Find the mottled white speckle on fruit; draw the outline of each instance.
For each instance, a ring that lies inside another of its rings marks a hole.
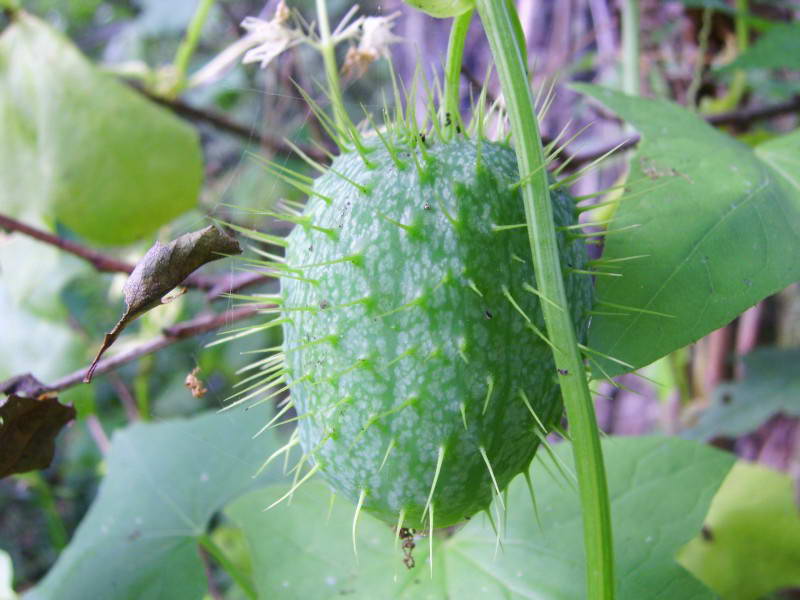
[[[519,193],[512,185],[519,180],[514,152],[508,145],[458,138],[447,142],[437,141],[423,151],[411,147],[401,152],[419,154],[404,170],[397,169],[389,152],[380,146],[369,153],[370,170],[357,153],[344,154],[313,184],[316,192],[305,211],[314,227],[297,226],[288,238],[287,265],[305,265],[303,279],[282,277],[285,316],[292,320],[284,325],[285,353],[302,446],[322,475],[338,492],[356,502],[364,491],[363,508],[393,525],[404,510],[406,527],[427,528],[426,507],[430,497],[437,528],[458,523],[488,506],[493,496],[492,472],[500,489],[529,465],[537,447],[536,423],[518,392],[523,390],[537,416],[549,429],[563,414],[550,347],[529,326],[545,330],[537,296],[524,289],[536,281],[529,260],[530,250],[525,227],[495,231],[492,226],[526,222]],[[591,280],[587,275],[571,274],[564,279],[571,312],[578,332],[583,332],[591,299]],[[563,264],[582,269],[587,259],[582,242],[560,233],[559,241]],[[552,197],[556,226],[574,224],[573,199],[558,191]],[[335,342],[306,343],[335,334]],[[315,227],[339,231],[335,239]],[[431,491],[440,455],[441,463],[435,488]],[[357,254],[359,261],[339,260]]]

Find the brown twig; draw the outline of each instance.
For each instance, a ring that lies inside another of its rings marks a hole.
[[[745,125],[757,120],[766,119],[794,112],[800,111],[800,94],[787,101],[771,105],[750,107],[734,110],[727,112],[707,116],[706,119],[709,123],[716,125]]]
[[[145,355],[153,353],[184,339],[212,331],[224,326],[253,316],[269,305],[255,305],[233,309],[223,313],[203,315],[164,329],[161,336],[111,357],[102,360],[97,363],[94,372],[97,375],[108,372]],[[54,391],[61,391],[83,382],[88,371],[88,367],[76,371],[52,383],[47,389]]]
[[[54,234],[28,225],[6,215],[0,214],[0,228],[8,231],[21,233],[47,244],[57,247],[64,251],[79,257],[92,264],[95,269],[102,272],[115,272],[131,274],[135,265],[117,259],[69,240],[64,239]],[[268,276],[254,272],[248,272],[237,275],[207,276],[195,273],[186,278],[182,285],[206,291],[210,300],[254,284],[261,283],[268,280]]]
[[[283,140],[234,121],[223,115],[195,107],[179,99],[169,99],[158,96],[138,86],[132,86],[138,91],[154,102],[167,108],[179,115],[193,121],[207,124],[218,130],[251,142],[256,141],[262,146],[278,153],[294,154],[295,150]],[[324,164],[328,162],[328,157],[320,150],[314,147],[298,145],[302,152],[308,156]]]
[[[132,422],[137,421],[141,418],[136,400],[121,377],[116,373],[109,373],[108,378],[118,397],[124,408],[128,421]]]
[[[103,254],[93,249],[87,248],[69,240],[66,240],[48,232],[30,226],[8,216],[0,214],[0,228],[10,231],[19,232],[45,243],[52,245],[81,258],[91,263],[100,272],[123,272],[129,274],[133,271],[134,265],[116,259]]]
[[[748,124],[754,121],[769,118],[800,111],[800,95],[791,100],[773,105],[746,108],[718,114],[705,116],[705,120],[712,125],[739,125]],[[580,166],[590,162],[604,155],[618,147],[616,151],[624,151],[636,145],[640,138],[637,134],[626,138],[621,138],[599,148],[586,152],[573,154],[570,162],[571,166]],[[570,155],[565,155],[564,160],[569,159]]]

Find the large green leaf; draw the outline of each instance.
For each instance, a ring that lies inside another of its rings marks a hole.
[[[701,534],[680,551],[679,560],[688,569],[727,600],[756,600],[780,588],[800,587],[800,517],[794,499],[794,490],[790,476],[756,465],[738,462],[730,472],[712,503]]]
[[[137,424],[114,434],[112,447],[107,458],[107,475],[90,510],[81,523],[69,545],[40,585],[25,598],[33,600],[81,600],[107,598],[117,600],[174,599],[189,600],[202,598],[207,585],[198,553],[197,537],[205,533],[210,518],[217,510],[255,485],[273,479],[274,471],[269,472],[258,479],[252,479],[259,466],[274,449],[274,438],[269,434],[251,439],[269,416],[263,408],[200,416],[189,420],[169,421],[157,424]]]
[[[48,321],[33,315],[22,307],[16,306],[10,297],[9,291],[0,284],[0,331],[2,331],[2,344],[0,344],[0,381],[23,373],[30,372],[43,381],[48,381],[79,367],[85,342],[71,330],[68,324]]]
[[[800,416],[800,349],[787,350],[778,348],[767,348],[754,351],[745,357],[746,377],[742,382],[718,385],[714,392],[713,404],[701,414],[698,424],[682,433],[686,438],[709,439],[720,435],[734,438],[754,430],[764,423],[771,416],[780,412],[793,416]]]
[[[0,549],[0,600],[15,600],[17,596],[15,594],[12,588],[13,574],[13,566],[10,556],[4,551]]]
[[[644,257],[615,264],[621,277],[598,277],[597,295],[600,300],[633,309],[600,307],[606,314],[595,316],[590,327],[590,347],[637,367],[644,366],[722,326],[761,299],[800,279],[800,262],[793,260],[800,242],[800,184],[795,173],[800,156],[800,130],[751,149],[705,123],[701,118],[667,101],[638,98],[594,86],[579,85],[575,88],[593,97],[631,123],[643,137],[631,162],[628,189],[620,204],[610,229],[630,228],[608,237],[603,257],[614,260],[632,257]],[[612,375],[625,370],[620,364],[606,359],[597,361]]]
[[[365,513],[360,516],[357,528],[358,563],[354,558],[351,537],[354,506],[337,499],[327,519],[329,493],[322,484],[310,483],[296,492],[290,505],[282,504],[265,513],[263,509],[285,492],[285,486],[274,486],[246,495],[225,510],[244,531],[250,545],[260,599],[389,599],[497,598],[576,599],[585,597],[583,539],[577,490],[562,478],[556,479],[535,464],[532,474],[542,528],[537,523],[524,480],[512,482],[508,496],[507,528],[498,551],[494,532],[480,516],[452,537],[435,539],[433,579],[428,566],[428,539],[419,540],[414,555],[418,566],[408,571],[401,562],[402,554],[393,548],[392,530]],[[662,600],[711,598],[711,594],[673,560],[674,553],[701,528],[709,503],[734,460],[731,456],[698,444],[672,438],[613,438],[604,442],[614,518],[619,599]],[[571,467],[571,446],[561,443],[554,452]]]
[[[34,222],[59,220],[92,242],[126,244],[143,236],[195,205],[202,178],[202,159],[196,133],[188,126],[115,79],[93,67],[70,42],[46,24],[22,12],[0,37],[0,157],[0,211]]]

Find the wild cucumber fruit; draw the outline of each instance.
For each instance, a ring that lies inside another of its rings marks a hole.
[[[529,466],[541,438],[560,420],[562,409],[551,346],[544,336],[544,324],[535,283],[514,152],[508,145],[456,137],[450,141],[370,148],[365,155],[343,153],[313,185],[313,195],[289,237],[282,285],[286,378],[298,416],[299,437],[308,459],[335,489],[386,522],[416,528],[451,526],[488,507],[494,495]],[[566,290],[576,330],[583,333],[591,300],[591,280],[584,274],[566,274]],[[584,268],[586,257],[582,240],[561,231],[559,245],[563,267]],[[551,197],[557,227],[576,223],[572,198],[557,190]]]

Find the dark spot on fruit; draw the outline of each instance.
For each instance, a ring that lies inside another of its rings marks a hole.
[[[492,313],[488,310],[485,310],[484,313],[484,317],[488,320],[492,319],[493,317]]]
[[[712,531],[707,525],[704,525],[701,530],[701,536],[704,541],[709,542],[713,542],[714,538]]]
[[[415,565],[415,560],[412,553],[415,547],[414,537],[416,530],[409,528],[403,527],[398,530],[398,537],[402,542],[402,547],[404,555],[403,562],[407,569],[412,569]]]
[[[561,375],[568,375],[569,373],[567,369],[558,369],[558,373]]]

